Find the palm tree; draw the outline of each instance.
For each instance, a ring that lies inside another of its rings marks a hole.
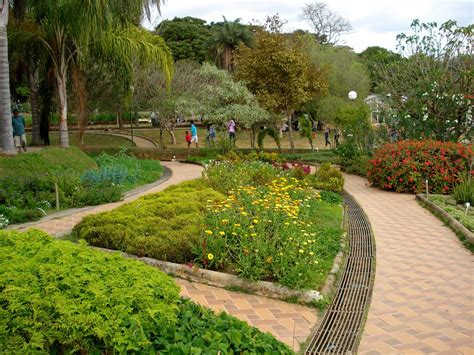
[[[252,33],[248,27],[240,23],[240,19],[237,19],[231,22],[227,21],[227,19],[223,16],[224,22],[221,24],[216,24],[212,35],[205,44],[209,51],[214,54],[216,65],[221,69],[225,69],[228,71],[233,71],[234,67],[233,53],[240,44],[242,43],[247,46],[251,46],[252,42]]]
[[[35,0],[30,2],[30,10],[34,19],[39,25],[42,30],[37,33],[37,37],[47,50],[52,61],[58,98],[58,108],[60,120],[60,147],[69,147],[67,120],[68,109],[67,90],[67,82],[69,70],[72,64],[78,64],[85,63],[90,54],[117,65],[123,70],[124,78],[128,78],[132,72],[134,60],[146,64],[155,63],[163,70],[167,78],[171,77],[173,64],[170,51],[162,39],[137,25],[144,8],[149,17],[151,6],[155,5],[159,8],[160,0],[116,0],[112,1],[94,0],[85,1],[81,0]]]
[[[0,106],[0,150],[5,154],[15,154],[16,152],[14,145],[12,128],[11,107],[10,97],[9,78],[8,44],[7,32],[9,1],[7,0],[0,0]]]

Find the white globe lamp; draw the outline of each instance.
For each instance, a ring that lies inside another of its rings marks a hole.
[[[354,91],[350,91],[348,94],[348,98],[353,101],[357,98],[357,93]]]

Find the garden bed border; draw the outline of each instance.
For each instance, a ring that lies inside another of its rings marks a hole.
[[[416,199],[429,210],[435,215],[439,215],[446,221],[450,228],[454,230],[457,233],[461,234],[465,239],[471,243],[474,243],[474,234],[469,230],[462,224],[443,209],[427,199],[423,194],[417,194]]]

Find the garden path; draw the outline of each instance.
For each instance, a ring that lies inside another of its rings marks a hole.
[[[299,342],[303,342],[310,334],[318,319],[318,313],[316,309],[284,302],[265,297],[229,291],[223,289],[186,281],[181,279],[176,279],[177,284],[181,287],[181,295],[217,312],[225,311],[240,319],[245,321],[263,331],[272,333],[276,338],[292,347],[297,351],[299,350]],[[111,210],[136,199],[144,195],[161,191],[167,187],[182,181],[198,178],[202,173],[202,166],[174,162],[162,162],[163,166],[169,168],[172,172],[171,178],[164,182],[147,190],[126,198],[122,201],[99,206],[80,211],[57,218],[24,225],[13,226],[13,229],[24,230],[31,228],[39,229],[51,235],[58,237],[69,234],[75,225],[81,221],[85,216]]]
[[[474,257],[460,242],[454,233],[429,212],[418,205],[413,195],[395,193],[378,190],[367,186],[364,179],[351,175],[346,175],[345,189],[354,196],[368,216],[374,232],[376,243],[376,271],[374,288],[368,318],[359,348],[359,354],[429,353],[448,354],[474,354],[474,278],[473,267]]]

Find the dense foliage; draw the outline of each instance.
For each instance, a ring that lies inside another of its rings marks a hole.
[[[375,151],[374,157],[369,163],[368,179],[370,183],[383,189],[401,192],[419,193],[425,191],[425,180],[428,180],[430,193],[449,193],[463,175],[470,173],[470,164],[473,157],[472,148],[458,143],[441,142],[428,140],[424,141],[408,141],[385,145]]]
[[[314,174],[308,177],[308,182],[315,188],[319,190],[324,190],[338,193],[342,192],[344,185],[344,178],[339,170],[331,166],[330,163],[323,163],[315,172]]]
[[[60,209],[80,207],[117,201],[121,199],[123,192],[142,184],[153,182],[161,176],[162,168],[158,161],[139,160],[128,156],[122,151],[115,156],[103,154],[94,160],[80,150],[75,148],[62,149],[54,148],[48,148],[36,153],[0,158],[0,212],[12,223],[20,223],[37,219],[55,208],[56,200],[55,183],[58,187]]]
[[[339,249],[339,242],[341,235],[341,211],[338,205],[321,201],[320,195],[305,183],[294,178],[288,179],[283,177],[256,186],[234,186],[226,200],[216,203],[209,203],[206,219],[206,229],[204,233],[204,239],[198,254],[202,263],[212,269],[229,271],[251,280],[263,280],[277,282],[294,289],[317,289],[322,286],[331,267],[333,260]]]
[[[179,289],[171,278],[156,269],[136,261],[123,258],[117,254],[108,254],[68,242],[54,240],[39,231],[30,231],[26,233],[0,232],[0,353],[138,353],[187,354],[212,350],[216,352],[283,353],[292,353],[288,347],[275,340],[271,335],[263,333],[245,323],[223,313],[216,317],[213,312],[179,298]]]
[[[430,195],[429,198],[430,201],[445,211],[450,215],[457,220],[469,230],[474,233],[474,209],[471,207],[466,215],[466,206],[462,204],[458,204],[456,200],[450,195]]]
[[[182,263],[193,259],[193,248],[200,243],[200,235],[204,221],[203,214],[208,200],[215,201],[222,199],[222,195],[212,189],[200,179],[173,186],[160,193],[147,195],[131,203],[123,205],[113,211],[87,216],[74,229],[75,236],[80,239],[84,239],[92,245],[118,250],[141,256],[147,256],[158,259]]]

